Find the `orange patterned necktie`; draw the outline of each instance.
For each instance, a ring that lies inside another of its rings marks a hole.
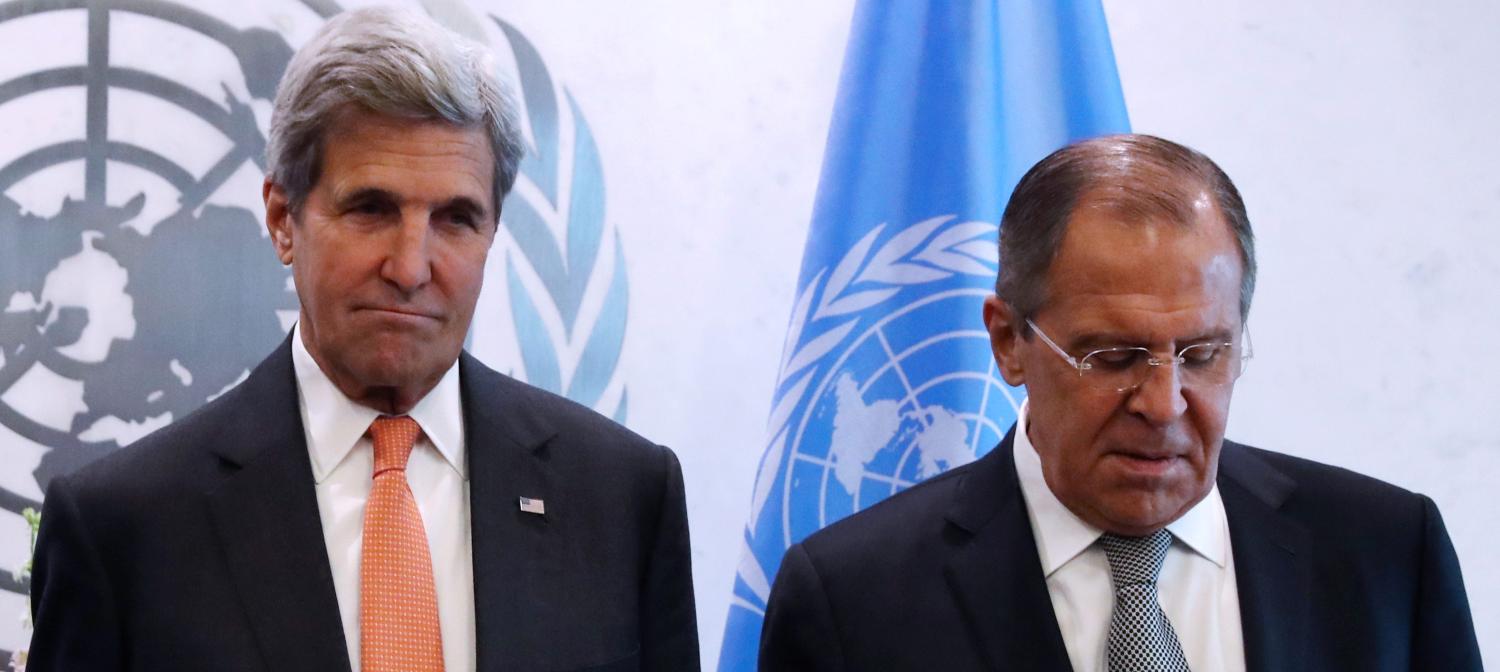
[[[444,669],[434,579],[428,541],[420,514],[406,478],[406,464],[421,429],[410,416],[383,416],[373,421],[370,430],[374,445],[374,476],[364,515],[360,578],[360,655],[362,672],[440,672]]]

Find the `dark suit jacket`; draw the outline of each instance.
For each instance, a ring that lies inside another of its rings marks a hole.
[[[238,387],[186,418],[70,476],[55,479],[48,488],[32,586],[36,619],[29,668],[32,672],[142,670],[326,671],[350,669],[316,498],[288,340]],[[478,668],[482,670],[696,670],[699,660],[683,483],[675,455],[580,406],[501,375],[463,354],[460,369],[469,471]],[[521,496],[545,500],[545,517],[518,510]]]
[[[788,550],[772,590],[761,639],[760,666],[765,670],[1070,670],[1070,664],[1052,609],[1012,456],[1013,430],[994,451],[978,461],[925,482],[815,534]],[[1225,441],[1217,480],[1228,518],[1239,597],[1247,668],[1252,671],[1347,670],[1478,671],[1482,667],[1457,559],[1435,505],[1429,498],[1344,470]]]

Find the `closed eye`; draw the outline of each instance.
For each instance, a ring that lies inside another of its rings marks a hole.
[[[1121,370],[1130,368],[1139,362],[1148,355],[1145,351],[1134,348],[1120,348],[1096,351],[1086,356],[1084,361],[1093,367],[1103,370]]]
[[[1229,348],[1228,344],[1218,343],[1202,343],[1186,347],[1179,354],[1185,366],[1207,367],[1216,363],[1220,358],[1224,356]]]

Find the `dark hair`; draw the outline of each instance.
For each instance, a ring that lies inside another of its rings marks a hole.
[[[1000,238],[1000,268],[995,291],[1023,319],[1033,317],[1046,300],[1046,276],[1064,238],[1065,231],[1075,209],[1084,198],[1120,213],[1127,220],[1164,218],[1186,224],[1192,221],[1192,204],[1206,191],[1236,238],[1243,269],[1239,305],[1242,320],[1248,316],[1256,275],[1254,237],[1242,198],[1229,177],[1207,156],[1183,145],[1150,135],[1125,134],[1099,137],[1070,144],[1039,161],[1019,181],[1003,214]]]

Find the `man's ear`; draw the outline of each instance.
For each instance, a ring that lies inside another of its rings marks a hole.
[[[265,206],[266,225],[278,258],[284,266],[293,263],[293,218],[290,205],[285,191],[268,177],[263,184],[263,198]]]
[[[1020,356],[1020,348],[1026,326],[1023,318],[1014,311],[1011,306],[997,296],[992,294],[985,300],[983,308],[983,318],[990,336],[992,351],[1000,374],[1007,383],[1013,386],[1020,386],[1025,383],[1024,366]]]

